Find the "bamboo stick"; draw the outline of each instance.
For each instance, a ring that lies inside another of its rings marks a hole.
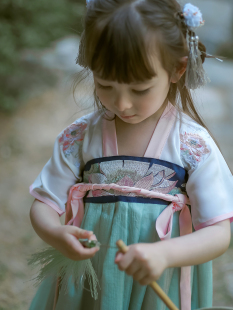
[[[166,294],[157,283],[158,282],[154,281],[149,284],[155,292],[161,299],[166,305],[169,309],[170,310],[179,310],[176,306]],[[118,240],[116,243],[117,246],[121,253],[122,252],[123,254],[127,253],[128,249],[128,248],[122,240]]]

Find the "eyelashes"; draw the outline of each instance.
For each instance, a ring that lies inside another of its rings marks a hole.
[[[103,89],[110,90],[113,88],[110,86],[105,86],[98,83],[97,84],[98,88]]]
[[[140,91],[135,90],[131,90],[136,94],[139,95],[143,95],[148,93],[150,90],[150,88],[148,88],[148,89]]]
[[[133,93],[140,96],[141,95],[147,94],[150,90],[150,88],[147,89],[143,90],[141,90],[141,91],[133,89],[132,90]],[[97,86],[99,89],[108,90],[112,90],[113,87],[111,86],[105,86],[98,83],[97,82]]]

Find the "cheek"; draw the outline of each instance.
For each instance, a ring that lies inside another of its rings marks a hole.
[[[105,91],[100,90],[96,89],[96,93],[99,99],[104,106],[106,106],[110,105],[110,100],[111,98],[107,92]]]
[[[149,95],[151,96],[147,96],[144,98],[136,101],[135,107],[138,113],[141,114],[145,114],[145,115],[153,113],[157,106],[158,105],[155,96]]]
[[[167,95],[168,89],[165,89],[161,91],[161,88],[157,87],[153,89],[153,91],[142,99],[138,100],[137,104],[136,104],[138,113],[141,113],[150,115],[151,113],[155,113],[162,105]]]

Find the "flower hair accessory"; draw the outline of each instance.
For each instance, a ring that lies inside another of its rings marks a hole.
[[[184,6],[183,13],[182,11],[181,15],[183,21],[187,27],[187,34],[186,38],[189,51],[188,61],[186,71],[186,75],[185,86],[189,89],[196,89],[205,85],[211,81],[204,70],[201,57],[202,52],[199,49],[198,42],[199,44],[199,37],[195,35],[195,30],[199,27],[205,25],[203,20],[201,11],[195,6],[189,3]]]
[[[204,25],[204,20],[203,22],[202,14],[198,8],[189,3],[185,5],[183,11],[183,15],[187,26],[194,29]]]

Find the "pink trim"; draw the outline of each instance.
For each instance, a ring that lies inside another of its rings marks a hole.
[[[181,266],[180,286],[181,298],[181,310],[191,310],[191,266],[183,266],[182,268]],[[189,209],[187,205],[185,205],[182,210],[179,217],[180,235],[181,236],[187,235],[192,233],[192,220],[191,215]]]
[[[70,225],[76,223],[79,227],[83,219],[84,211],[83,198],[88,190],[104,190],[108,191],[112,189],[118,192],[125,193],[134,193],[138,196],[153,198],[159,198],[173,203],[166,207],[159,217],[160,220],[157,219],[158,224],[156,224],[156,228],[161,239],[170,238],[172,226],[172,218],[171,214],[182,209],[186,204],[190,204],[188,197],[182,194],[173,195],[165,194],[160,193],[134,187],[118,185],[114,183],[108,184],[98,184],[82,183],[78,183],[71,187],[67,203],[66,212],[66,223]],[[164,225],[164,220],[167,222]],[[182,222],[185,223],[185,221]]]
[[[233,222],[233,212],[231,212],[221,215],[218,216],[205,222],[198,225],[194,227],[196,231],[197,230],[198,230],[214,224],[221,221],[228,219],[230,219],[230,222]]]
[[[122,186],[114,183],[106,184],[101,184],[83,183],[79,183],[72,186],[71,191],[75,190],[79,192],[82,197],[85,197],[81,194],[82,192],[84,196],[87,191],[92,190],[103,190],[101,189],[108,191],[112,189],[116,191],[119,191],[123,193],[134,193],[138,195],[136,196],[141,196],[151,198],[159,198],[168,201],[176,202],[178,204],[183,203],[183,199],[181,199],[181,197],[185,197],[185,202],[186,204],[190,204],[189,199],[185,196],[182,194],[179,194],[174,196],[169,194],[165,194],[144,189],[127,186]]]
[[[164,147],[173,125],[176,117],[176,110],[174,106],[169,102],[166,107],[155,128],[149,143],[143,157],[155,158],[159,159],[162,153]],[[114,156],[118,156],[118,152],[117,137],[116,132],[115,119],[110,121],[103,117],[103,157]],[[108,117],[114,117],[114,113],[108,112]]]
[[[29,188],[29,193],[38,200],[48,205],[56,211],[60,216],[66,212],[63,211],[55,204],[48,199],[42,196],[35,191],[34,192],[32,184]]]
[[[169,102],[168,103],[161,117],[160,118],[156,127],[149,143],[146,151],[144,155],[144,157],[155,158],[159,159],[171,130],[172,127],[174,123],[176,116],[176,110],[174,106]]]
[[[172,227],[173,219],[173,214],[178,211],[181,211],[179,220],[181,236],[189,233],[192,232],[192,223],[191,216],[189,210],[189,209],[186,204],[189,202],[188,197],[182,194],[178,194],[174,196],[167,194],[170,196],[174,197],[171,204],[164,209],[157,219],[156,224],[156,229],[161,240],[166,240],[171,238]]]
[[[113,156],[117,156],[118,154],[117,138],[116,134],[115,121],[115,117],[112,121],[107,119],[103,117],[103,121],[102,125],[103,131],[103,157]],[[110,117],[114,117],[115,116],[111,114],[107,115]]]
[[[69,194],[66,211],[66,223],[70,224],[77,220],[80,224],[82,220],[79,216],[84,214],[84,210],[79,210],[84,208],[83,203],[83,198],[88,190],[104,190],[108,191],[112,189],[118,192],[125,193],[134,193],[138,196],[153,198],[158,198],[175,203],[172,207],[172,212],[181,210],[183,206],[190,203],[188,198],[182,194],[174,195],[160,193],[138,188],[126,186],[121,186],[114,183],[108,184],[97,184],[83,183],[79,183],[71,187]],[[75,219],[77,215],[80,219]],[[166,208],[163,212],[167,209]]]

